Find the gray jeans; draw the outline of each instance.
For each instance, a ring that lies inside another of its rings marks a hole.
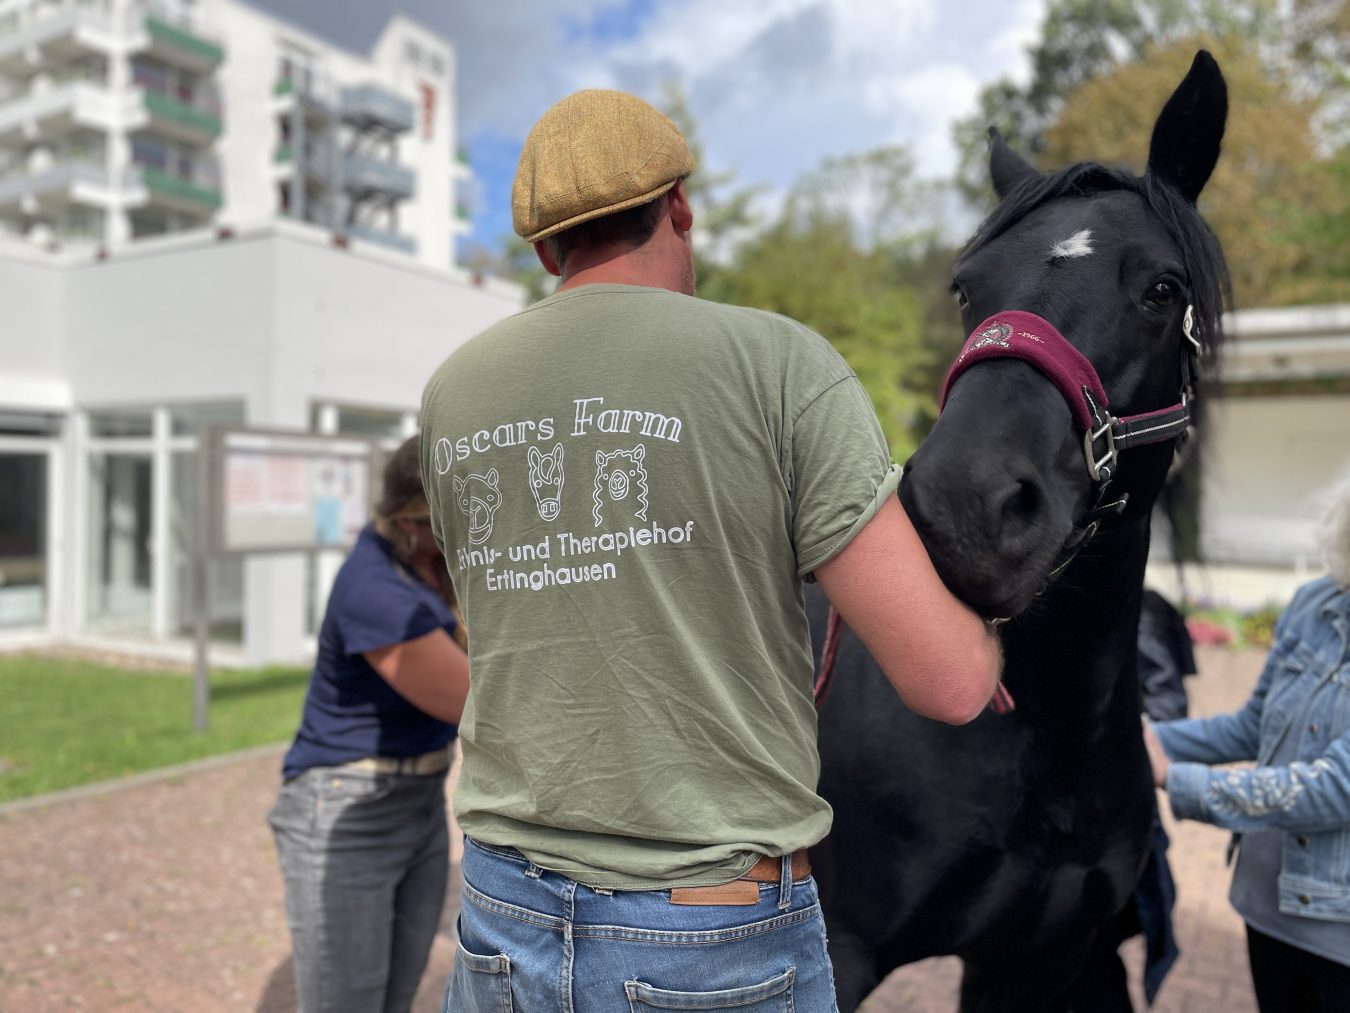
[[[377,774],[337,768],[314,768],[284,784],[268,818],[275,835],[285,887],[300,1013],[405,1013],[412,1005],[439,923],[448,879],[449,845],[443,774],[424,776]]]

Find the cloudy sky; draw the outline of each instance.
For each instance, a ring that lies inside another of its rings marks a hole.
[[[687,96],[704,145],[705,169],[734,172],[737,184],[764,186],[768,200],[825,158],[897,143],[908,144],[923,175],[946,175],[955,165],[950,123],[971,111],[980,86],[1003,76],[1026,78],[1026,46],[1036,35],[1046,0],[622,0],[249,0],[257,5],[358,52],[367,50],[393,11],[400,10],[451,40],[456,52],[460,138],[480,182],[472,240],[493,248],[510,229],[509,189],[521,143],[533,121],[552,103],[580,87],[617,87],[657,100],[665,82],[678,82]]]

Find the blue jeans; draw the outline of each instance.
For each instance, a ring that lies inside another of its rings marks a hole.
[[[665,1010],[822,1013],[836,1010],[833,980],[815,882],[812,878],[758,885],[759,902],[742,906],[672,906],[668,890],[631,892],[595,890],[533,865],[516,852],[467,840],[462,866],[465,882],[456,964],[447,990],[446,1013],[642,1013]]]
[[[313,768],[285,783],[268,817],[274,832],[284,881],[300,1013],[406,1013],[412,1005],[438,927],[448,879],[449,847],[443,774],[418,776],[355,772],[335,767]]]

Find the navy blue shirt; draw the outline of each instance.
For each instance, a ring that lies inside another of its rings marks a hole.
[[[396,692],[362,656],[365,652],[414,640],[440,627],[452,636],[457,622],[440,596],[394,556],[391,544],[367,524],[334,581],[318,639],[317,655],[297,736],[283,763],[283,777],[290,779],[315,766],[332,766],[372,756],[402,757],[418,755],[444,747],[457,735],[456,727],[424,713]]]

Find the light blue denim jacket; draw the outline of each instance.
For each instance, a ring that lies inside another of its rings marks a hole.
[[[1165,781],[1173,812],[1179,818],[1196,819],[1236,831],[1284,830],[1283,859],[1278,885],[1279,909],[1283,914],[1336,921],[1350,921],[1350,592],[1341,589],[1328,577],[1303,585],[1276,624],[1274,645],[1251,699],[1235,714],[1162,723],[1153,726],[1172,763]],[[1331,703],[1299,728],[1290,727],[1311,694],[1325,685],[1333,687]],[[1299,736],[1295,763],[1274,767],[1264,765],[1286,735]],[[1255,760],[1255,768],[1216,771],[1208,765]]]

